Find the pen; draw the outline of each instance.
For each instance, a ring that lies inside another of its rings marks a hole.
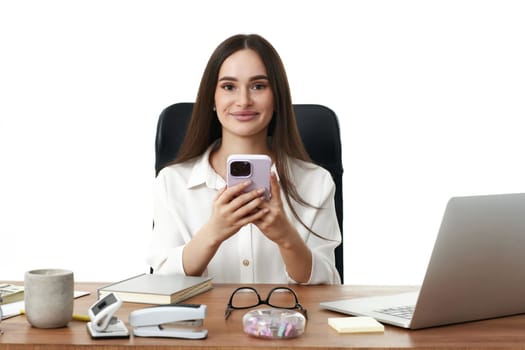
[[[72,314],[72,319],[78,321],[89,322],[91,320],[89,316],[87,315]]]
[[[78,321],[88,322],[90,321],[90,317],[87,315],[72,314],[72,319]],[[21,314],[25,314],[25,311],[26,310],[22,309],[20,310]]]

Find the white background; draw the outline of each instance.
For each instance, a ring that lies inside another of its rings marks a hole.
[[[288,71],[294,102],[326,104],[339,115],[343,143],[344,193],[345,280],[347,284],[420,284],[446,203],[450,196],[525,191],[524,142],[525,92],[525,4],[521,1],[332,1],[130,1],[55,1],[3,1],[0,5],[0,280],[23,280],[23,271],[36,268],[57,267],[73,269],[77,281],[114,281],[148,270],[144,259],[152,223],[152,181],[154,177],[154,140],[157,117],[163,108],[175,102],[193,101],[205,65],[216,44],[236,33],[258,33],[266,37],[280,53]]]

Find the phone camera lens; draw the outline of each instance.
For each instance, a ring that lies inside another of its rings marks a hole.
[[[235,161],[231,163],[230,170],[231,175],[237,177],[246,177],[250,176],[251,172],[251,166],[250,162],[246,161]]]

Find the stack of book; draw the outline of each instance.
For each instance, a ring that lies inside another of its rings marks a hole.
[[[0,284],[0,305],[11,303],[23,300],[24,298],[24,287],[19,285],[7,284]]]
[[[212,277],[199,277],[180,275],[141,274],[118,282],[101,287],[97,291],[99,299],[110,293],[115,293],[122,301],[127,302],[154,304],[171,304],[178,303],[212,288]]]
[[[0,283],[0,305],[2,309],[0,313],[1,319],[5,319],[19,314],[24,302],[24,287],[21,285],[15,285],[7,283]]]

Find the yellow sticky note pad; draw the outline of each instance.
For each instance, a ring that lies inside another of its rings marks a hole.
[[[340,317],[336,318],[328,318],[328,324],[339,333],[356,333],[379,332],[384,332],[384,326],[373,318],[371,317]]]

